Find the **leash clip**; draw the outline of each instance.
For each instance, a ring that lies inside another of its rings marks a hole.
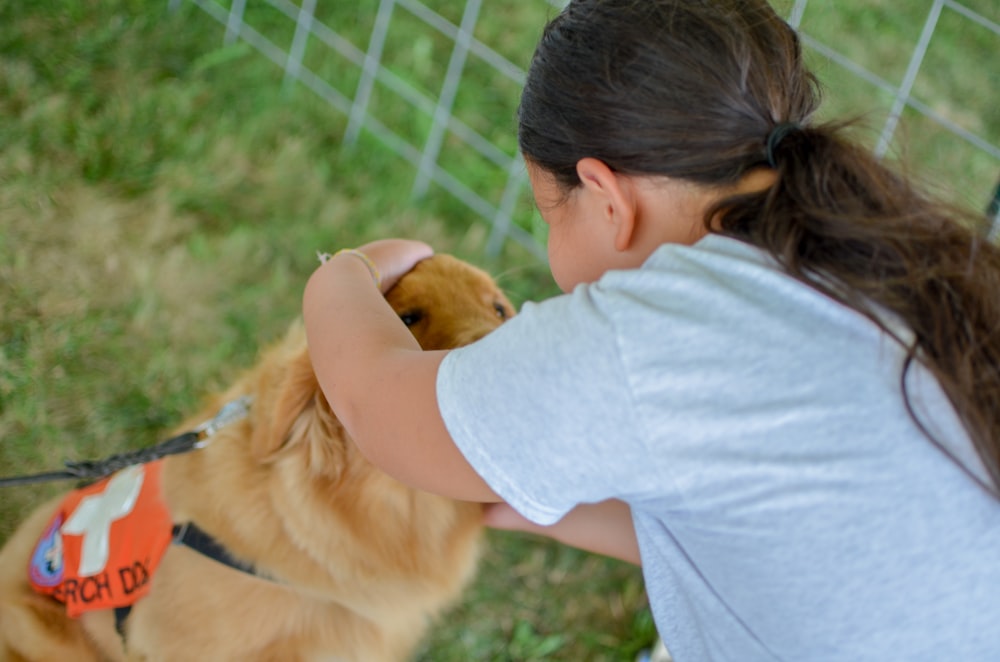
[[[252,397],[247,394],[224,405],[213,418],[202,423],[193,430],[197,435],[198,440],[193,447],[198,449],[203,448],[209,443],[211,437],[223,427],[243,419],[248,415]]]

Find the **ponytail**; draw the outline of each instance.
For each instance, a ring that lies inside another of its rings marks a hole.
[[[935,445],[951,455],[916,416],[906,384],[912,361],[920,361],[936,377],[971,438],[992,484],[984,486],[1000,498],[1000,295],[1000,250],[985,238],[986,220],[927,198],[903,178],[878,161],[872,153],[843,137],[844,124],[789,129],[778,141],[768,140],[768,151],[777,172],[777,182],[765,192],[728,198],[708,212],[721,220],[721,233],[751,243],[770,253],[789,274],[869,318],[904,347],[906,356],[900,377],[904,400],[912,419]],[[912,338],[901,337],[885,317],[886,311],[913,331]]]

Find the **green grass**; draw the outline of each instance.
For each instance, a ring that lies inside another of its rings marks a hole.
[[[223,27],[190,6],[171,16],[164,0],[14,0],[0,4],[0,357],[0,476],[55,468],[65,459],[87,459],[153,443],[208,393],[226,384],[298,315],[302,285],[315,265],[314,253],[389,235],[417,237],[482,265],[497,275],[517,303],[552,295],[556,290],[544,266],[512,242],[495,258],[485,255],[488,226],[434,185],[424,199],[412,200],[413,169],[366,133],[350,150],[341,146],[347,119],[301,86],[285,85],[280,69],[243,44],[222,45]],[[629,660],[655,636],[638,569],[518,534],[493,532],[479,579],[428,641],[420,660]],[[1000,117],[986,90],[997,90],[994,36],[969,30],[946,16],[915,90],[933,105],[999,143]],[[887,80],[903,69],[924,9],[854,1],[836,4],[810,3],[803,24],[831,37]],[[999,164],[908,115],[902,151],[920,170],[975,206],[984,206],[996,178]],[[518,87],[471,58],[454,109],[459,118],[514,155],[513,111]],[[493,0],[484,4],[476,35],[523,68],[551,7],[540,0]],[[404,18],[384,60],[395,73],[431,94],[440,85],[449,50],[439,35]],[[504,174],[448,139],[441,157],[473,189],[497,204]],[[884,110],[888,101],[832,66],[817,62],[827,82],[832,111]],[[376,2],[319,2],[322,21],[339,27],[360,50],[366,48]],[[379,87],[371,112],[418,145],[426,137],[431,122]],[[335,88],[349,95],[357,83],[357,68],[311,42],[305,62]],[[6,537],[26,509],[60,486],[5,488],[0,499],[0,541]],[[277,44],[291,40],[291,23],[252,1],[248,21]],[[536,221],[525,189],[515,219],[531,231]],[[463,2],[439,0],[428,3],[458,23]]]

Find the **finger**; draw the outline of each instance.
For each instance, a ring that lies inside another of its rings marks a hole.
[[[433,255],[433,248],[423,242],[413,240],[397,239],[385,239],[368,243],[359,248],[375,262],[381,276],[381,292],[387,292],[401,277],[407,273],[420,261]]]

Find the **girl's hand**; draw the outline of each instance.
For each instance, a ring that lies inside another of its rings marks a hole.
[[[356,249],[369,257],[375,264],[381,277],[381,292],[386,293],[404,275],[414,267],[416,263],[433,255],[435,251],[427,244],[416,240],[398,239],[382,239],[365,244]]]

